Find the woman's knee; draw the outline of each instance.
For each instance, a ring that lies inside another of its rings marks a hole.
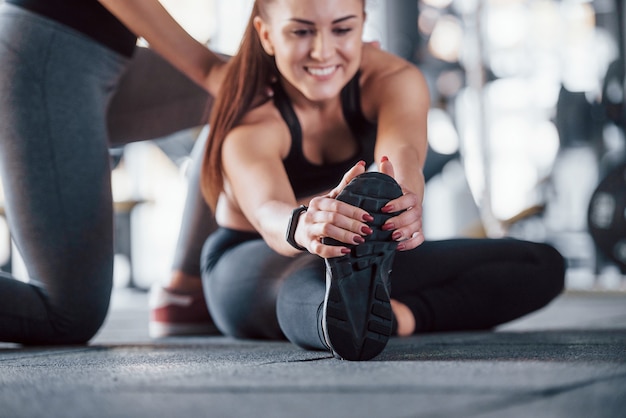
[[[85,344],[91,340],[101,328],[106,317],[106,312],[85,312],[84,314],[67,320],[61,320],[57,321],[56,329],[57,333],[55,338],[55,342],[61,344]]]
[[[109,304],[108,300],[97,303],[68,306],[66,305],[56,309],[51,309],[49,313],[49,325],[50,331],[40,333],[29,343],[34,344],[73,345],[80,345],[88,343],[96,334],[101,328],[106,318]]]

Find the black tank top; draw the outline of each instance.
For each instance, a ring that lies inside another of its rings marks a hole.
[[[366,119],[362,112],[361,105],[359,79],[360,73],[356,73],[355,77],[341,90],[341,101],[343,115],[358,144],[358,149],[354,156],[347,160],[338,163],[318,165],[310,163],[304,156],[302,148],[302,134],[301,127],[290,100],[278,82],[274,86],[274,103],[285,121],[290,131],[292,140],[290,151],[283,163],[290,180],[292,187],[297,198],[308,197],[333,188],[338,184],[346,171],[362,159],[368,165],[374,162],[374,150],[377,126]]]
[[[137,37],[129,30],[97,0],[7,0],[5,1],[61,23],[93,39],[103,45],[127,57],[132,56],[137,41]]]

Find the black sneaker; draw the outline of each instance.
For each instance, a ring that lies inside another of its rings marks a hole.
[[[329,245],[339,245],[351,248],[351,252],[344,256],[326,259],[326,292],[323,309],[323,328],[326,341],[335,356],[347,360],[368,360],[375,357],[385,348],[392,330],[392,313],[390,301],[390,274],[397,243],[390,238],[393,231],[382,231],[381,227],[387,219],[397,215],[397,213],[382,213],[381,209],[389,201],[401,196],[403,191],[392,177],[378,172],[367,172],[353,179],[336,198],[365,210],[375,218],[369,225],[374,233],[364,238],[366,242],[359,245],[347,245],[330,238],[324,238],[323,243]]]

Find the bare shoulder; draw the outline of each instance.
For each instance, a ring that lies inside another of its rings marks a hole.
[[[394,54],[368,44],[364,44],[363,49],[361,70],[364,82],[372,82],[396,78],[411,78],[423,80],[423,74],[416,65]]]
[[[361,82],[363,107],[366,114],[377,113],[375,109],[384,100],[404,100],[412,98],[412,102],[417,99],[428,105],[429,91],[424,75],[416,65],[396,55],[370,45],[364,45],[361,71],[362,75]]]
[[[280,114],[271,100],[253,109],[246,114],[238,125],[229,132],[224,141],[224,152],[228,153],[235,152],[239,154],[262,155],[268,156],[272,154],[277,154],[282,157],[288,152],[290,144],[289,131]]]

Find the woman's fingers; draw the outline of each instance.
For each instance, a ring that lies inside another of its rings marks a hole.
[[[330,238],[347,245],[354,245],[364,242],[364,236],[372,233],[366,223],[374,219],[364,210],[335,199],[339,194],[352,179],[365,172],[365,161],[360,161],[346,172],[338,185],[326,196],[313,198],[310,202],[305,219],[306,231],[308,242],[307,248],[310,252],[325,258],[337,257],[345,254],[350,251],[347,247],[326,245],[322,243],[322,238]]]
[[[311,243],[311,245],[309,249],[311,253],[315,254],[323,258],[330,258],[339,257],[347,254],[351,251],[349,248],[342,246],[335,246],[325,245],[320,241],[316,241]]]
[[[388,220],[383,226],[383,230],[393,231],[392,235],[392,239],[399,242],[397,249],[401,251],[415,248],[425,241],[422,230],[422,207],[417,195],[404,189],[403,196],[388,202],[381,210],[386,213],[401,212],[400,214]],[[379,171],[394,178],[394,171],[393,166],[387,157],[382,157],[379,167]]]
[[[379,165],[379,171],[384,174],[386,174],[393,178],[395,178],[393,167],[392,163],[391,163],[388,158],[389,157],[383,156]]]
[[[343,189],[352,179],[361,174],[365,172],[365,161],[360,161],[352,167],[349,171],[345,173],[341,181],[328,195],[328,197],[335,199]]]
[[[373,218],[367,211],[344,202],[334,199],[324,197],[312,199],[307,214],[306,221],[309,225],[310,236],[329,237],[342,242],[353,243],[351,239],[348,238],[348,234],[365,235],[371,233],[371,229],[367,226],[367,222],[371,222]]]
[[[421,232],[416,232],[412,234],[412,235],[409,239],[399,242],[397,248],[398,251],[405,251],[413,249],[417,247],[422,244],[425,240],[423,233]]]
[[[399,242],[398,250],[405,250],[412,249],[421,244],[424,240],[422,229],[422,210],[421,205],[416,205],[410,207],[394,217],[389,219],[382,227],[383,230],[393,231],[392,235],[392,239]]]
[[[342,256],[349,252],[347,245],[358,245],[364,242],[364,237],[372,233],[372,229],[366,223],[373,221],[373,217],[364,210],[335,199],[346,185],[355,177],[365,172],[365,163],[361,161],[353,166],[343,177],[340,183],[326,196],[312,199],[306,216],[308,244],[309,251],[322,257],[327,258]],[[421,205],[416,194],[406,190],[404,195],[387,203],[382,210],[387,213],[400,212],[397,216],[390,218],[383,226],[384,230],[393,231],[391,238],[398,242],[398,250],[408,250],[419,246],[424,240],[422,229],[422,210]],[[394,171],[393,166],[387,157],[382,157],[379,166],[379,171],[394,178]],[[338,245],[326,245],[322,243],[323,238],[331,238],[346,245],[346,247]]]

